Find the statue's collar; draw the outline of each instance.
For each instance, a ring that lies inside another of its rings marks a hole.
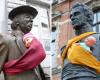
[[[11,34],[14,36],[21,37],[25,34],[23,32],[18,30],[14,30],[14,32],[13,30]]]

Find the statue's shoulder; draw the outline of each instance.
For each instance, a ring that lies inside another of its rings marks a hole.
[[[96,34],[91,35],[96,38],[97,41],[100,41],[100,33],[96,33]]]
[[[68,45],[63,45],[60,49],[61,55],[62,53],[66,47]]]
[[[7,37],[9,34],[10,36],[10,32],[3,32],[5,33],[1,32],[0,35],[0,37]]]
[[[4,33],[0,33],[0,45],[2,45],[6,43],[6,41],[4,41],[8,38],[5,39],[6,35]]]
[[[3,41],[4,42],[10,39],[9,35],[10,37],[11,35],[11,34],[7,32],[8,33],[0,33],[0,41]]]
[[[4,39],[2,38],[6,37],[6,34],[4,33],[0,33],[0,39]]]

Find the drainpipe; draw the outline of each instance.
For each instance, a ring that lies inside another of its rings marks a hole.
[[[2,32],[6,32],[8,30],[7,21],[8,20],[7,17],[7,5],[6,0],[2,0],[0,3],[0,34]]]

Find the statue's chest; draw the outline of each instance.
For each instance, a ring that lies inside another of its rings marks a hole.
[[[95,35],[97,34],[93,35],[96,39],[96,43],[93,47],[93,50],[92,51],[94,56],[100,61],[100,35],[99,34]]]

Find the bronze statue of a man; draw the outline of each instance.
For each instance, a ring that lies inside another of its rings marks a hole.
[[[91,9],[89,9],[89,7],[85,5],[80,3],[75,3],[77,4],[74,4],[71,10],[71,12],[70,16],[72,23],[74,31],[75,29],[75,34],[78,36],[84,33],[88,32],[92,32],[93,30],[92,31],[93,19],[93,13]],[[97,73],[94,69],[87,66],[82,65],[78,64],[71,63],[70,61],[65,58],[64,61],[64,66],[62,70],[62,80],[100,80],[100,74]],[[99,62],[100,60],[100,34],[98,33],[95,34],[92,34],[92,37],[93,35],[96,39],[96,41],[97,41],[95,45],[91,47],[93,57],[94,55],[95,57]],[[82,42],[82,41],[83,40],[79,41]],[[81,54],[80,52],[79,54]]]
[[[12,19],[12,23],[11,26],[12,32],[7,34],[0,34],[0,72],[3,71],[5,80],[43,80],[40,77],[39,73],[37,73],[35,69],[26,70],[23,72],[17,74],[13,74],[11,75],[6,73],[4,69],[4,65],[5,63],[10,61],[13,60],[19,59],[19,57],[21,57],[25,51],[26,49],[26,48],[23,43],[22,38],[24,34],[29,32],[30,31],[31,31],[33,20],[36,16],[38,12],[37,11],[35,8],[25,5],[26,6],[21,6],[13,9],[9,14],[8,16],[11,21]],[[24,69],[24,66],[23,67]]]

